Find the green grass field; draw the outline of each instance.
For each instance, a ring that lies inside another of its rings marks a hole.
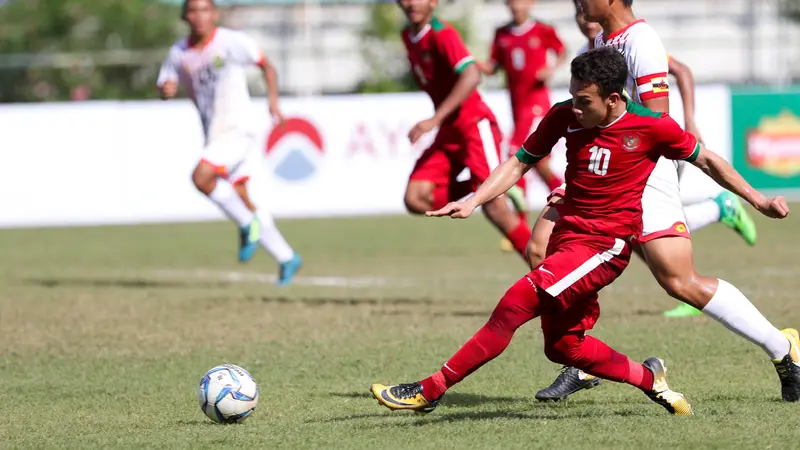
[[[229,223],[0,231],[0,448],[91,448],[98,447],[207,448],[223,446],[249,448],[638,448],[645,446],[684,448],[789,448],[797,445],[799,404],[781,403],[776,372],[763,352],[706,318],[668,320],[660,313],[676,304],[661,291],[643,264],[634,260],[625,274],[601,294],[602,316],[594,334],[638,361],[653,355],[666,359],[672,387],[687,394],[697,413],[691,418],[672,417],[632,387],[608,383],[558,404],[539,404],[532,395],[556,376],[559,368],[544,358],[538,319],[521,329],[506,353],[453,389],[435,412],[423,417],[384,410],[367,394],[371,382],[409,382],[431,374],[483,324],[499,298],[526,270],[518,257],[498,251],[499,237],[480,216],[466,221],[401,217],[288,221],[279,224],[307,261],[296,285],[282,290],[271,285],[276,267],[263,250],[248,266],[235,262],[236,230]],[[776,325],[800,327],[800,315],[795,292],[800,274],[795,234],[800,222],[795,215],[783,222],[759,220],[760,245],[750,249],[736,235],[719,224],[695,234],[696,265],[705,273],[718,275],[738,285]],[[196,384],[207,369],[222,363],[240,364],[254,375],[261,389],[258,410],[244,425],[215,425],[200,412],[195,395]]]

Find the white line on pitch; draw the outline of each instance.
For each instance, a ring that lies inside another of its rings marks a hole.
[[[246,272],[206,270],[201,269],[193,270],[166,269],[155,271],[159,276],[183,278],[210,279],[233,282],[245,282],[269,284],[274,284],[277,280],[276,275]],[[383,277],[363,276],[357,277],[335,276],[303,276],[299,275],[293,278],[293,284],[312,286],[339,287],[367,287],[384,286],[388,284],[397,285],[399,280],[391,280]]]

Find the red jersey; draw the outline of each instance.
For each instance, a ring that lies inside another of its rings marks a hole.
[[[524,109],[529,109],[541,103],[542,98],[547,99],[547,104],[543,113],[549,108],[549,98],[545,83],[537,80],[537,73],[547,66],[547,51],[554,51],[559,54],[565,51],[565,47],[557,35],[554,28],[546,24],[531,19],[521,26],[516,26],[512,23],[497,29],[491,49],[490,62],[494,62],[505,71],[507,84],[511,99],[512,107],[515,116]]]
[[[642,196],[648,179],[660,156],[670,159],[695,161],[701,147],[693,135],[684,131],[669,115],[655,112],[629,101],[623,115],[607,127],[583,129],[572,112],[572,101],[557,103],[547,114],[538,128],[527,140],[516,156],[522,162],[532,164],[547,156],[560,137],[565,137],[567,150],[566,188],[564,204],[558,208],[562,218],[556,226],[587,234],[599,234],[617,238],[640,237],[642,230]]]
[[[435,107],[439,106],[448,96],[456,84],[462,71],[468,66],[475,63],[474,57],[470,54],[457,31],[447,23],[435,18],[416,35],[407,27],[402,33],[402,39],[407,49],[412,75],[419,87],[429,95]],[[478,120],[485,117],[493,117],[491,111],[483,101],[476,89],[468,97],[452,115],[446,119],[446,123],[462,122],[474,124]]]

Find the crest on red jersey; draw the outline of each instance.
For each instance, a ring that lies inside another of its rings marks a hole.
[[[528,42],[531,49],[532,48],[538,48],[541,44],[541,42],[539,38],[537,37],[531,37]]]
[[[432,60],[432,57],[431,52],[427,51],[423,51],[425,52],[422,52],[421,58],[423,62],[428,63]]]
[[[627,134],[622,136],[622,144],[625,149],[629,151],[635,150],[639,147],[640,141],[639,137],[637,135]]]

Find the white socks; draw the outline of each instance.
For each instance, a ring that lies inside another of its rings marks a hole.
[[[259,242],[263,248],[267,250],[279,263],[284,263],[292,259],[294,255],[294,251],[286,241],[280,232],[277,228],[271,215],[260,211],[257,215],[261,223]]]
[[[239,196],[231,184],[222,179],[218,179],[215,188],[208,197],[232,220],[240,227],[250,225],[255,215],[249,210],[244,202]],[[260,211],[257,215],[261,224],[259,243],[265,249],[281,264],[292,259],[294,252],[278,230],[271,215]]]
[[[246,205],[236,192],[231,184],[222,179],[217,179],[216,187],[208,196],[228,217],[241,227],[248,225],[252,220],[254,216],[253,212],[248,209]]]
[[[719,278],[719,285],[717,291],[702,312],[717,321],[730,330],[759,346],[769,355],[772,360],[779,360],[789,353],[790,345],[786,337],[767,320],[755,307],[737,288],[723,280]]]
[[[720,207],[714,199],[709,199],[698,203],[686,206],[683,208],[688,227],[690,232],[694,232],[706,226],[717,222],[720,220],[721,214]]]

